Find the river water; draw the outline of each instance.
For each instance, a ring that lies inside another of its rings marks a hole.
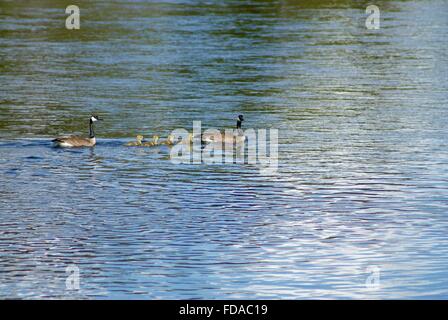
[[[390,298],[448,298],[448,80],[448,3],[444,1],[375,1],[381,12],[380,30],[368,30],[365,25],[367,2],[359,1],[141,1],[75,1],[81,11],[81,29],[65,29],[65,7],[57,0],[27,2],[1,1],[0,10],[0,298],[227,299]],[[264,174],[254,166],[242,164],[172,164],[169,147],[127,148],[122,145],[139,134],[165,136],[175,128],[191,129],[193,121],[202,120],[202,127],[231,128],[238,113],[245,116],[244,128],[279,129],[278,171],[273,174]],[[105,119],[96,126],[97,144],[94,148],[66,150],[51,147],[50,139],[61,134],[87,134],[89,114],[95,113]],[[79,271],[79,290],[71,290],[70,283]]]

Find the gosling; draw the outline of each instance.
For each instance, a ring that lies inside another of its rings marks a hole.
[[[159,136],[155,135],[154,134],[152,141],[146,142],[145,142],[141,145],[146,147],[155,146],[159,145],[158,139],[159,141]]]
[[[162,145],[166,145],[170,146],[174,145],[174,137],[175,139],[174,135],[170,135],[172,134],[168,135],[166,140],[164,140],[161,142],[159,143]]]
[[[137,135],[136,137],[136,141],[129,142],[124,145],[128,146],[142,146],[142,140],[145,138],[141,135]]]

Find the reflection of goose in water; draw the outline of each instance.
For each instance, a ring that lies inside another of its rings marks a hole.
[[[244,142],[245,138],[244,133],[242,129],[242,123],[244,119],[243,115],[239,115],[237,119],[236,128],[236,134],[234,131],[233,135],[227,135],[223,134],[220,136],[215,136],[212,134],[202,134],[201,137],[201,142],[203,143],[218,142],[222,142],[226,144],[233,144],[234,140],[237,144]]]
[[[93,115],[90,117],[89,124],[89,136],[88,138],[77,136],[61,137],[55,138],[57,139],[52,140],[55,146],[62,147],[92,147],[96,144],[96,140],[93,128],[93,123],[97,121],[102,120],[97,116]]]
[[[129,142],[124,145],[128,146],[140,146],[142,145],[142,141],[144,137],[141,135],[137,135],[136,137],[136,141]]]

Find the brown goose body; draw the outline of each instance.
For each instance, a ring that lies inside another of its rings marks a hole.
[[[216,135],[210,134],[205,134],[203,135],[202,136],[202,140],[204,143],[208,143],[219,142],[226,144],[233,144],[234,142],[238,144],[242,143],[246,140],[244,135],[237,134],[227,135],[224,134],[215,136]]]
[[[95,116],[91,116],[89,123],[89,129],[90,133],[88,138],[83,137],[79,136],[75,136],[59,137],[53,140],[52,140],[55,146],[60,147],[92,147],[96,145],[96,140],[93,128],[93,122],[100,120],[99,117]]]
[[[96,138],[95,137],[91,138],[87,138],[78,136],[71,136],[67,137],[60,137],[53,140],[53,141],[57,146],[62,147],[91,147],[95,146],[96,142]]]

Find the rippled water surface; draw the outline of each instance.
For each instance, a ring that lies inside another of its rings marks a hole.
[[[58,0],[24,2],[1,1],[0,10],[0,298],[210,298],[448,298],[448,78],[447,36],[448,30],[448,3],[442,0],[412,1],[375,1],[381,10],[381,30],[366,30],[365,24],[367,2],[359,1],[122,1],[76,1],[81,10],[81,30],[65,30],[65,8]],[[220,165],[174,165],[170,160],[168,147],[127,148],[122,145],[138,133],[166,135],[175,128],[191,129],[193,120],[202,120],[203,127],[232,127],[236,114],[244,114],[246,128],[279,128],[279,166],[277,174],[265,175],[256,167],[242,164]],[[98,143],[95,148],[69,150],[52,148],[50,138],[65,133],[87,134],[87,118],[93,111],[106,119],[96,127]],[[67,265],[80,268],[80,290],[66,290]],[[365,286],[374,277],[375,285]]]

